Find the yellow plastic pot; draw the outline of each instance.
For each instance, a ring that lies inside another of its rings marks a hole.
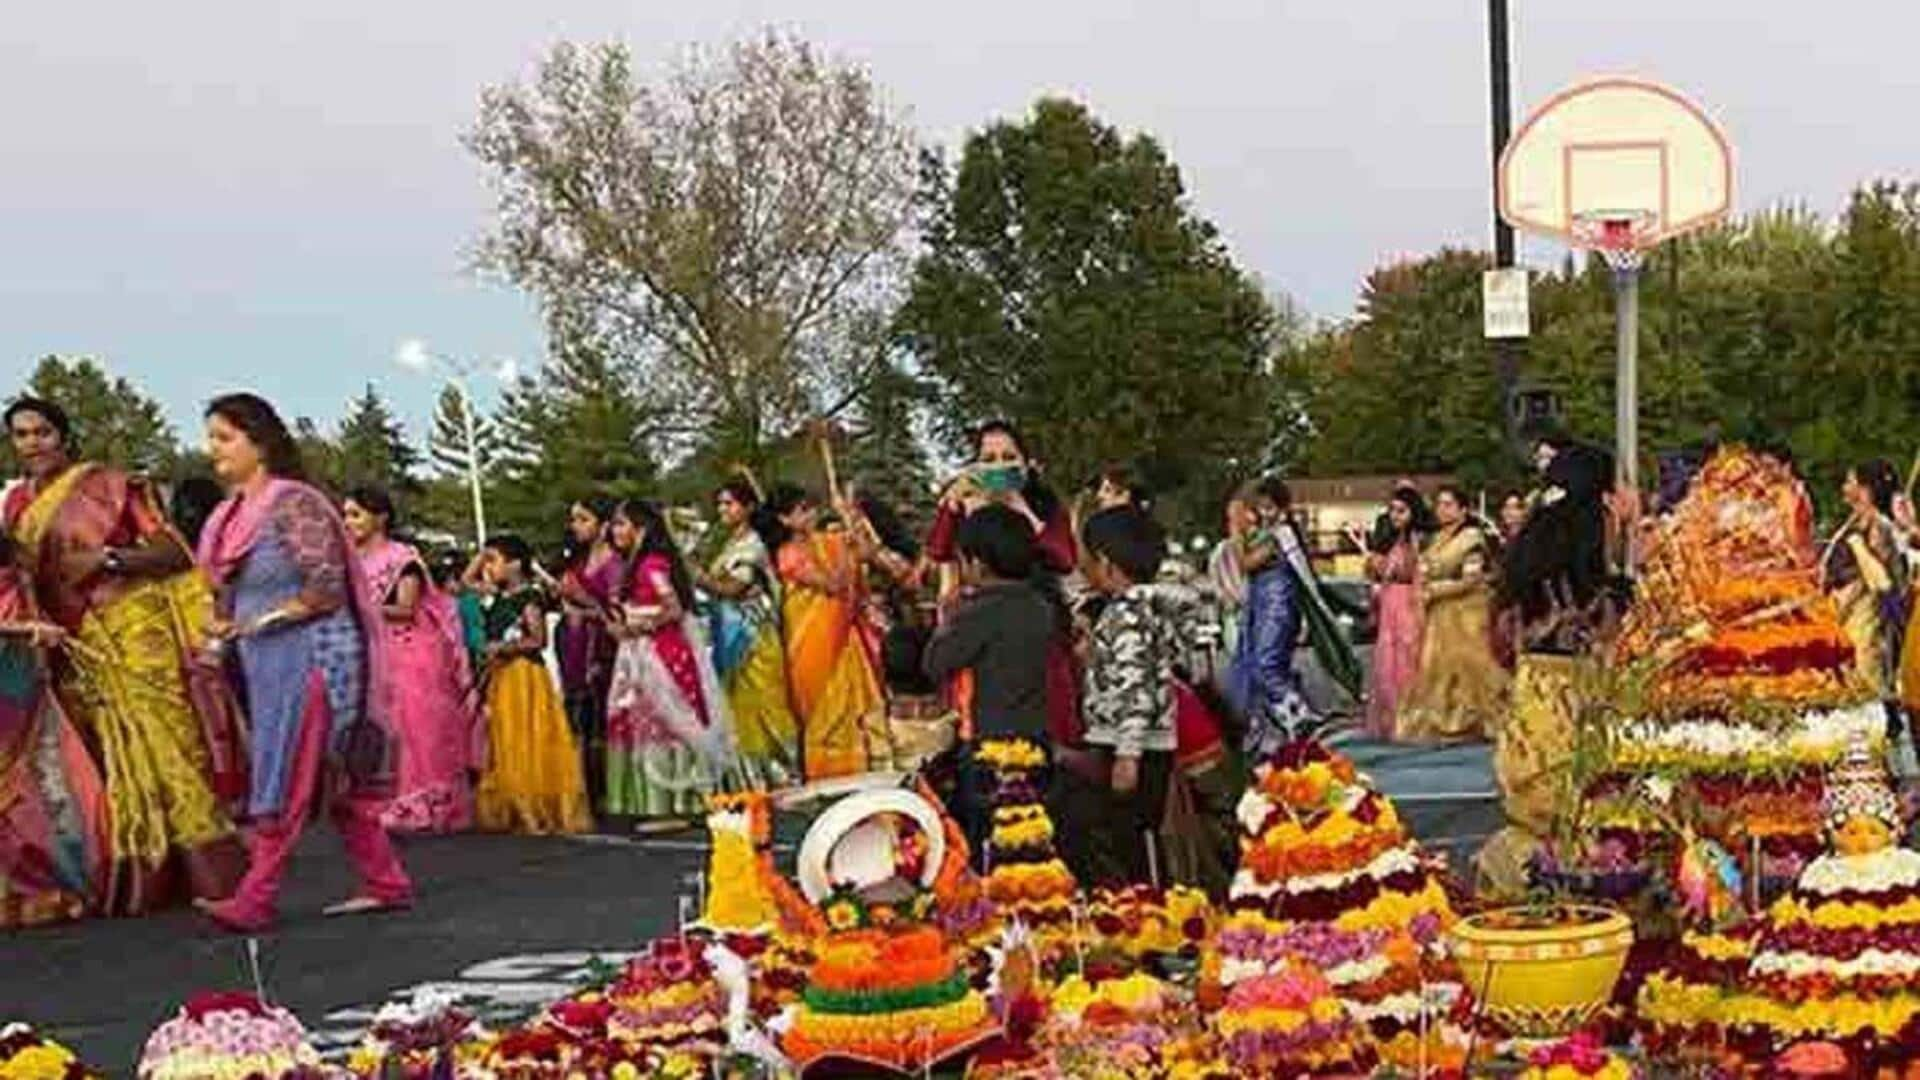
[[[1546,926],[1504,926],[1533,914],[1526,907],[1503,908],[1462,919],[1451,932],[1453,949],[1466,986],[1491,1018],[1517,1036],[1537,1038],[1561,1037],[1590,1021],[1610,1000],[1634,939],[1632,923],[1624,914],[1601,906],[1569,904],[1555,907],[1562,920]]]

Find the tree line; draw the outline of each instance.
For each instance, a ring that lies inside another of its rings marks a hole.
[[[1179,168],[1151,134],[1120,132],[1079,102],[1053,97],[968,133],[954,150],[924,146],[869,73],[789,35],[768,32],[646,74],[622,45],[556,46],[529,81],[487,88],[467,142],[497,204],[475,268],[532,296],[548,331],[545,363],[507,386],[497,406],[474,418],[491,524],[544,537],[555,532],[567,502],[593,491],[643,492],[694,502],[736,470],[823,486],[815,439],[832,439],[845,477],[918,519],[929,509],[937,457],[963,451],[970,424],[1009,418],[1026,432],[1057,487],[1077,492],[1103,464],[1127,464],[1158,493],[1162,516],[1178,528],[1213,529],[1228,485],[1268,469],[1320,475],[1444,471],[1486,486],[1517,481],[1524,466],[1505,446],[1501,396],[1479,312],[1484,252],[1451,249],[1374,271],[1349,318],[1316,322],[1234,262],[1217,228],[1194,209]],[[1642,435],[1648,448],[1673,449],[1725,437],[1790,450],[1824,490],[1858,457],[1912,458],[1905,422],[1920,402],[1920,189],[1879,181],[1862,187],[1833,221],[1801,208],[1760,214],[1662,247],[1643,272]],[[316,477],[335,486],[375,481],[396,489],[418,522],[459,535],[467,530],[465,399],[448,386],[427,432],[407,433],[371,385],[332,420],[303,418],[297,429]],[[1605,268],[1570,259],[1534,276],[1524,382],[1557,398],[1570,434],[1606,443],[1612,428],[1612,300]],[[31,382],[73,408],[96,455],[173,475],[197,468],[151,401],[90,361],[47,358]]]

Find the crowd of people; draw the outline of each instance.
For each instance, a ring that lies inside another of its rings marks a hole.
[[[289,429],[265,399],[233,393],[208,405],[205,438],[217,485],[181,484],[170,513],[150,481],[71,456],[75,430],[58,402],[19,397],[4,414],[22,476],[6,490],[0,579],[0,926],[143,912],[189,897],[223,927],[252,931],[275,921],[278,891],[306,822],[324,807],[361,882],[333,915],[407,907],[414,892],[391,835],[481,830],[560,834],[607,828],[659,833],[690,826],[715,790],[793,788],[916,768],[941,779],[966,827],[980,837],[990,822],[975,748],[984,737],[1021,736],[1048,748],[1068,855],[1088,881],[1165,873],[1169,854],[1156,850],[1170,805],[1186,806],[1186,863],[1224,873],[1234,753],[1260,754],[1318,725],[1293,662],[1303,632],[1357,693],[1359,672],[1305,555],[1285,484],[1269,478],[1234,494],[1229,533],[1204,573],[1169,572],[1168,543],[1137,480],[1112,468],[1072,504],[1048,485],[1013,426],[990,422],[976,432],[975,459],[944,492],[923,542],[881,501],[738,476],[713,493],[718,540],[696,556],[659,506],[645,499],[586,494],[568,508],[564,547],[545,561],[523,537],[495,534],[475,553],[427,554],[404,542],[394,498],[374,486],[334,494],[309,483]]]
[[[1201,569],[1175,560],[1146,490],[1127,468],[1109,468],[1071,500],[1051,487],[1013,425],[986,423],[921,538],[885,504],[852,492],[760,484],[745,470],[713,492],[714,535],[700,552],[654,501],[585,494],[566,510],[564,546],[544,554],[516,535],[489,536],[478,552],[429,555],[405,543],[393,497],[373,486],[332,494],[307,481],[295,440],[269,402],[235,393],[208,405],[204,431],[217,489],[181,485],[170,512],[147,480],[70,455],[76,433],[59,403],[20,397],[4,413],[22,477],[5,492],[0,550],[0,927],[148,911],[190,896],[219,925],[247,931],[267,926],[304,825],[324,808],[361,884],[331,914],[406,908],[415,892],[392,838],[394,833],[670,831],[692,826],[717,790],[829,789],[845,778],[910,771],[934,780],[979,848],[992,823],[981,741],[1022,737],[1046,751],[1062,853],[1082,882],[1182,879],[1220,890],[1234,866],[1232,811],[1244,764],[1323,727],[1296,665],[1301,646],[1361,705],[1359,725],[1374,737],[1428,741],[1498,736],[1497,764],[1526,754],[1526,730],[1506,702],[1514,657],[1580,649],[1631,568],[1627,535],[1639,508],[1613,490],[1605,455],[1543,442],[1541,490],[1505,500],[1497,527],[1475,517],[1462,490],[1398,488],[1374,531],[1349,536],[1365,552],[1378,635],[1364,675],[1309,558],[1286,483],[1272,476],[1246,483],[1225,502],[1224,537]],[[1906,634],[1904,552],[1920,535],[1891,468],[1873,462],[1848,475],[1849,518],[1824,555],[1825,576],[1892,711],[1920,668],[1920,634]]]

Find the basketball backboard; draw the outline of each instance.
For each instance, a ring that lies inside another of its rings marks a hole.
[[[1500,216],[1518,230],[1557,237],[1576,247],[1630,247],[1643,250],[1665,239],[1715,222],[1729,213],[1733,194],[1731,146],[1723,132],[1702,110],[1671,88],[1633,77],[1603,77],[1584,81],[1555,95],[1533,112],[1509,140],[1498,165]]]

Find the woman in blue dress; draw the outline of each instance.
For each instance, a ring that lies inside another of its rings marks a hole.
[[[1245,724],[1243,748],[1251,761],[1262,760],[1293,740],[1316,737],[1322,719],[1307,699],[1293,659],[1304,623],[1318,658],[1338,684],[1359,699],[1359,666],[1345,637],[1339,631],[1308,560],[1301,536],[1291,520],[1292,496],[1286,484],[1277,478],[1265,478],[1242,495],[1254,509],[1259,525],[1240,536],[1240,564],[1247,578],[1238,640],[1229,673],[1228,697]]]
[[[252,394],[216,398],[207,411],[209,455],[230,496],[208,521],[200,543],[199,560],[218,587],[218,617],[210,630],[213,646],[231,651],[244,686],[251,726],[250,870],[232,899],[200,905],[217,923],[232,930],[255,931],[273,923],[281,881],[312,807],[324,803],[360,879],[359,892],[328,915],[406,907],[413,889],[381,823],[381,813],[392,792],[391,732],[387,728],[381,635],[368,629],[376,618],[339,515],[324,495],[304,482],[296,445],[272,406]]]

